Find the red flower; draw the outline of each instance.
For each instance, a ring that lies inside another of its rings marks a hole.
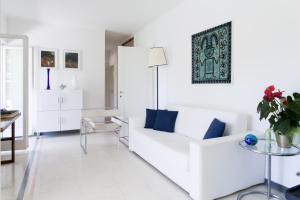
[[[269,102],[273,101],[275,96],[274,96],[273,92],[275,89],[274,85],[270,85],[272,86],[267,87],[264,92],[264,94],[265,94],[263,98],[264,100]]]
[[[267,87],[264,92],[265,95],[264,95],[263,99],[266,101],[270,102],[274,100],[276,98],[281,99],[282,97],[283,92],[278,90],[278,92],[274,92],[275,90],[275,89],[274,85],[270,85],[272,86]]]
[[[275,89],[274,85],[270,85],[272,86],[267,87],[265,91],[265,93],[269,93],[268,94],[273,92]]]
[[[284,92],[279,91],[274,93],[273,92],[273,96],[277,98],[282,98],[282,93]]]
[[[272,91],[276,90],[275,89],[274,85],[269,86],[267,89]]]
[[[282,105],[288,106],[288,101],[286,100],[282,102],[284,104]]]
[[[272,94],[270,95],[265,95],[263,98],[265,101],[270,102],[274,100],[274,96]]]

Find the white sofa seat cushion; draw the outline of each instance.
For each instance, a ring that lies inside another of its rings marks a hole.
[[[158,143],[167,147],[171,150],[182,155],[183,156],[189,157],[189,143],[191,140],[191,139],[187,137],[180,134],[174,133],[169,133],[161,131],[157,131],[152,129],[138,128],[134,131],[138,132],[138,134],[142,134],[152,140]]]
[[[189,149],[190,139],[182,135],[175,133],[169,133],[148,129],[140,128],[136,128],[131,131],[132,136],[130,140],[134,140],[134,144],[131,148],[139,155],[158,169],[164,174],[177,183],[184,189],[188,191],[190,187],[189,182],[189,173],[190,168],[189,163]]]

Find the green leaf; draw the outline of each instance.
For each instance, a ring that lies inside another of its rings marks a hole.
[[[293,102],[289,102],[288,106],[288,110],[289,109],[296,113],[300,115],[300,102],[291,101]]]
[[[285,135],[287,134],[290,129],[290,121],[289,119],[285,119],[283,120],[279,120],[278,122],[277,131],[282,134]]]
[[[293,97],[296,99],[300,99],[300,94],[298,93],[293,93]]]
[[[262,105],[262,103],[261,101],[258,105],[257,109],[257,113],[260,113]]]
[[[296,123],[300,121],[300,115],[295,112],[294,111],[287,108],[286,111],[285,111],[289,119],[291,119],[291,120],[296,122]]]
[[[271,106],[275,108],[277,111],[278,107],[278,104],[274,101],[272,101],[271,104]]]
[[[261,106],[260,116],[260,120],[265,119],[267,119],[271,111],[271,108],[269,102],[265,101],[264,100]]]
[[[287,99],[288,103],[293,102],[293,100],[291,96],[287,96]]]
[[[276,117],[277,116],[273,115],[269,118],[270,128],[274,128],[273,127],[276,122]]]

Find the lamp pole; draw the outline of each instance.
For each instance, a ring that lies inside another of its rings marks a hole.
[[[159,87],[158,86],[159,82],[158,78],[159,80],[158,73],[159,75],[158,70],[158,64],[156,67],[157,82],[156,86],[158,87],[156,88],[157,94],[157,111],[159,108]]]
[[[156,108],[158,111],[159,107],[159,70],[159,66],[166,65],[167,65],[167,61],[165,55],[165,53],[163,47],[154,47],[150,49],[149,55],[148,66],[152,68],[156,67],[156,80]]]

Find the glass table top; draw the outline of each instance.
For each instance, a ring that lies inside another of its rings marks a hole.
[[[247,150],[252,151],[256,153],[267,155],[278,156],[291,156],[300,155],[300,147],[293,146],[290,148],[282,148],[278,146],[275,140],[272,140],[258,139],[258,141],[256,145],[252,146],[245,143],[245,141],[240,141],[239,144],[241,147]]]

